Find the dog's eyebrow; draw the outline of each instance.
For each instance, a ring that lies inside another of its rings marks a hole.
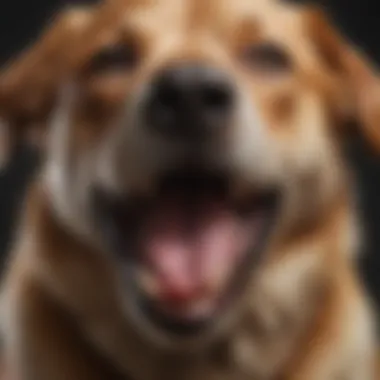
[[[236,44],[240,44],[251,43],[261,38],[262,36],[262,30],[260,22],[255,18],[247,16],[240,20],[241,21],[236,21],[232,31],[233,33],[233,37],[235,40]]]

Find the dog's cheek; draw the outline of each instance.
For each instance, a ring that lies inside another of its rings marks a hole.
[[[277,182],[279,170],[279,151],[276,140],[270,131],[270,125],[260,105],[254,101],[248,96],[242,96],[238,110],[237,118],[230,131],[227,147],[228,154],[238,178],[236,179],[244,186],[261,185],[265,186],[269,183],[273,182]]]

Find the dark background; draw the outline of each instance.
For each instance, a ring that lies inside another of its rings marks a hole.
[[[360,138],[354,136],[347,149],[347,153],[357,174],[360,198],[360,208],[365,229],[367,243],[364,249],[362,264],[363,276],[377,302],[380,306],[380,277],[376,276],[380,268],[380,159],[369,155],[367,147]],[[43,26],[47,23],[57,9],[70,3],[75,4],[79,0],[1,0],[0,11],[0,64],[4,62],[30,42],[34,40]],[[380,11],[376,11],[375,5],[379,0],[325,0],[324,5],[331,13],[336,22],[347,35],[374,59],[380,64]],[[4,255],[8,246],[26,185],[32,174],[37,162],[37,157],[35,153],[24,148],[20,148],[8,168],[0,174],[0,260]]]

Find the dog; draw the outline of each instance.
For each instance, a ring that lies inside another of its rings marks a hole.
[[[375,314],[356,267],[361,240],[351,176],[342,154],[343,143],[354,125],[377,153],[380,147],[379,80],[374,65],[335,29],[323,9],[276,0],[109,0],[96,5],[63,11],[33,46],[3,70],[0,76],[0,112],[8,155],[19,142],[39,141],[44,163],[29,190],[19,228],[8,263],[2,289],[2,319],[5,359],[10,372],[17,380],[110,379],[155,380],[161,379],[216,380],[376,380]]]

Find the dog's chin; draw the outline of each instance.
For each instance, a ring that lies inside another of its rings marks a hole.
[[[99,187],[94,188],[93,206],[100,231],[120,266],[124,285],[133,298],[132,302],[140,317],[155,330],[174,340],[193,340],[215,329],[217,323],[236,307],[237,301],[244,293],[244,289],[253,273],[263,259],[266,247],[270,240],[278,218],[280,203],[280,193],[271,189],[255,191],[243,199],[234,199],[230,190],[229,175],[197,169],[182,169],[162,175],[157,185],[157,192],[151,197],[117,197]]]

